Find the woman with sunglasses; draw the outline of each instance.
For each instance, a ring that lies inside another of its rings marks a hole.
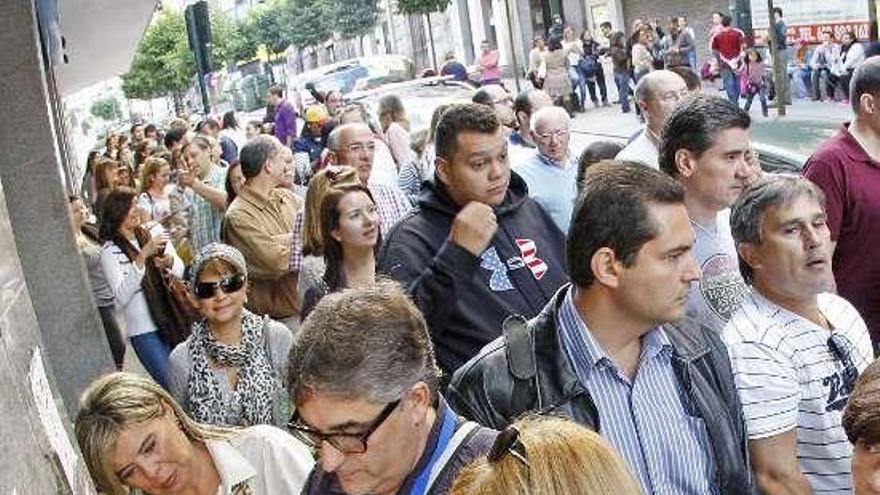
[[[301,314],[304,320],[323,296],[346,288],[375,282],[376,274],[376,254],[381,243],[380,236],[380,222],[377,206],[369,189],[360,184],[330,187],[326,193],[321,204],[321,234],[325,267],[324,276],[305,289]]]
[[[109,495],[140,493],[174,495],[201,494],[256,495],[299,494],[314,463],[308,449],[300,442],[282,430],[268,426],[245,428],[221,428],[199,423],[190,418],[167,392],[146,377],[129,373],[114,373],[97,379],[84,391],[75,423],[75,433],[87,466],[100,492]]]
[[[460,472],[450,491],[450,495],[607,495],[638,495],[643,494],[629,468],[609,444],[596,433],[568,419],[534,415],[519,420],[500,433],[488,455],[473,461]]]
[[[196,421],[214,425],[245,426],[261,424],[281,425],[287,417],[286,370],[288,353],[292,340],[292,333],[282,324],[244,309],[246,298],[246,262],[241,252],[232,246],[213,242],[199,252],[190,268],[190,298],[204,318],[193,325],[191,335],[174,349],[170,358],[170,390],[173,396]]]

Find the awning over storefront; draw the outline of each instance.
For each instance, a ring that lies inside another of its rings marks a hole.
[[[59,0],[58,5],[60,30],[66,41],[65,53],[69,61],[56,66],[58,89],[62,96],[67,96],[93,84],[119,75],[128,71],[136,49],[158,4],[158,0]]]

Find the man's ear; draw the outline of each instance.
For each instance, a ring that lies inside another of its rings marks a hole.
[[[595,281],[603,285],[616,289],[619,285],[619,278],[622,265],[617,258],[613,250],[609,247],[602,247],[595,252],[590,260],[590,265]]]
[[[432,395],[429,387],[425,382],[419,381],[410,389],[405,399],[406,405],[406,409],[414,424],[418,425],[426,419],[426,413],[432,404]]]
[[[737,251],[742,261],[746,263],[753,270],[760,268],[762,265],[762,261],[758,251],[755,245],[751,243],[742,242],[737,247]]]
[[[679,175],[686,178],[690,177],[693,175],[695,167],[695,163],[693,155],[688,149],[679,149],[674,153],[675,165]]]
[[[435,159],[435,167],[437,175],[443,184],[448,184],[450,181],[451,164],[444,158],[437,156]]]
[[[859,104],[861,112],[865,114],[872,115],[876,114],[880,109],[878,106],[878,100],[872,94],[868,93],[863,93],[859,98]]]
[[[327,158],[327,164],[330,165],[339,165],[339,158],[337,152],[328,149]]]

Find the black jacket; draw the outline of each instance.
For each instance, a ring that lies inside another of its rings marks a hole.
[[[504,335],[485,348],[474,358],[455,373],[446,395],[450,405],[461,414],[484,425],[499,429],[527,411],[551,411],[568,417],[599,432],[603,429],[598,410],[588,390],[581,384],[558,340],[556,324],[558,307],[564,300],[567,288],[563,288],[539,315],[529,322],[514,316],[504,323]],[[676,376],[688,403],[705,422],[716,462],[720,494],[756,494],[749,468],[743,415],[725,346],[716,333],[688,318],[677,324],[668,324],[663,327],[675,348],[672,361]]]
[[[564,263],[564,236],[544,210],[529,197],[525,181],[512,172],[507,196],[496,209],[498,229],[488,249],[479,258],[449,240],[451,225],[460,208],[450,197],[439,180],[426,181],[417,208],[391,230],[379,253],[379,270],[404,284],[426,318],[439,364],[443,371],[450,374],[500,334],[502,322],[510,314],[537,315],[559,287],[567,281]],[[529,246],[532,242],[536,250],[533,257],[529,256]]]

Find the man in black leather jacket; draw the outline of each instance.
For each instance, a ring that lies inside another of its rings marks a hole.
[[[746,451],[744,423],[725,347],[715,332],[684,317],[689,284],[700,276],[690,251],[694,237],[684,205],[683,187],[662,173],[639,164],[618,162],[597,165],[586,171],[584,191],[576,205],[567,243],[567,258],[572,284],[561,289],[538,316],[529,321],[515,316],[505,321],[502,335],[455,373],[446,397],[461,415],[498,429],[529,410],[565,415],[598,431],[622,454],[647,493],[703,494],[708,493],[741,494],[755,493]]]

